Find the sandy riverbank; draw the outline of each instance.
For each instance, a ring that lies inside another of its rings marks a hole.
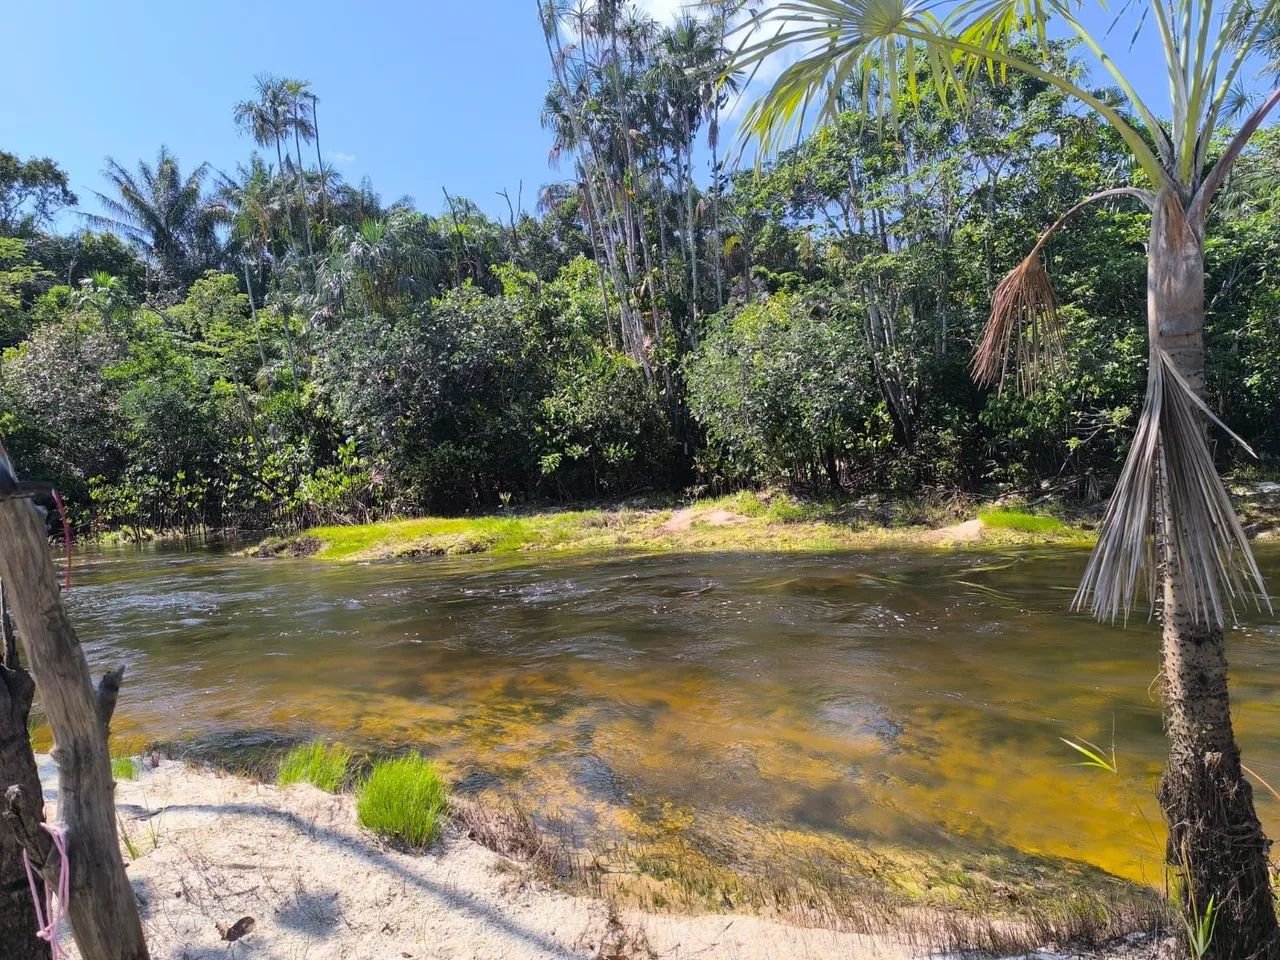
[[[330,795],[304,784],[281,789],[164,760],[118,786],[120,821],[129,837],[129,872],[139,896],[153,958],[181,960],[243,956],[271,960],[371,960],[375,958],[500,960],[675,958],[758,960],[831,957],[900,960],[946,955],[893,938],[806,928],[761,918],[737,915],[679,916],[613,909],[602,900],[559,892],[536,880],[524,867],[453,831],[427,855],[392,850],[357,826],[352,797]],[[1153,956],[1151,944],[1134,942],[1105,956],[1133,958]],[[252,930],[233,943],[222,934],[246,917],[253,918]],[[47,785],[53,782],[52,763],[41,758]]]

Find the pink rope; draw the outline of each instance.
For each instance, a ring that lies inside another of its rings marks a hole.
[[[60,857],[59,872],[56,895],[46,882],[44,900],[42,904],[30,859],[24,848],[23,860],[36,914],[38,937],[50,943],[52,960],[66,960],[68,955],[59,942],[58,935],[61,922],[65,916],[69,897],[70,866],[67,852],[65,831],[56,824],[42,823],[43,827],[50,835]]]

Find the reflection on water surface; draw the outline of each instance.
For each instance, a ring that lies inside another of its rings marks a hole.
[[[1160,847],[1146,818],[1158,823],[1152,792],[1164,749],[1158,707],[1148,692],[1157,669],[1155,630],[1143,621],[1123,631],[1065,612],[1085,554],[1059,550],[1053,553],[965,554],[713,555],[439,560],[344,567],[304,561],[259,561],[196,553],[108,551],[82,558],[69,600],[94,666],[125,662],[129,672],[115,730],[123,739],[258,742],[266,736],[325,735],[362,748],[415,744],[442,759],[465,789],[517,789],[544,810],[560,811],[580,835],[621,837],[655,806],[730,834],[740,825],[763,826],[789,836],[840,837],[921,849],[1009,849],[1081,860],[1125,876],[1159,882]],[[1280,783],[1280,745],[1275,740],[1280,633],[1270,619],[1234,632],[1230,640],[1238,732],[1252,769]],[[1076,767],[1059,737],[1085,737],[1109,745],[1113,728],[1125,781]],[[1258,792],[1271,835],[1280,827],[1280,809]],[[1280,552],[1261,555],[1272,582],[1280,581]]]

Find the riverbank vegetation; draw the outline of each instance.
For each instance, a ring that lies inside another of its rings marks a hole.
[[[1048,253],[1063,303],[1064,374],[1028,395],[975,388],[966,369],[997,284],[1033,237],[1080,196],[1137,182],[1122,140],[1050,84],[1012,74],[995,85],[979,78],[965,114],[905,108],[887,141],[852,96],[834,122],[752,171],[717,160],[709,182],[695,178],[689,163],[717,136],[729,90],[708,82],[729,62],[722,23],[704,17],[661,28],[625,8],[600,7],[570,76],[557,52],[544,115],[565,178],[502,221],[456,196],[440,212],[385,200],[307,155],[320,121],[308,85],[266,78],[229,114],[260,147],[239,169],[218,171],[161,149],[154,159],[109,162],[97,214],[76,234],[53,233],[53,215],[74,224],[75,198],[55,160],[4,155],[0,192],[0,312],[4,318],[0,427],[23,474],[55,483],[81,532],[332,525],[414,515],[498,512],[500,508],[783,485],[821,497],[1005,490],[1097,498],[1111,488],[1140,408],[1146,369],[1142,329],[1145,215],[1119,204],[1098,206],[1074,219]],[[1269,255],[1280,241],[1280,138],[1268,129],[1245,152],[1206,242],[1210,406],[1271,465],[1280,451],[1273,408],[1280,347],[1270,321],[1280,297]],[[1027,43],[1021,53],[1089,84],[1077,47]],[[554,16],[546,20],[553,53],[568,27]],[[1216,454],[1225,467],[1241,455],[1225,443]]]
[[[313,557],[323,560],[367,561],[432,556],[545,552],[633,550],[642,552],[714,550],[812,551],[879,548],[948,548],[975,544],[994,545],[1037,544],[1092,545],[1097,514],[1076,515],[1070,523],[1050,515],[1000,507],[978,508],[966,498],[893,500],[799,499],[781,491],[745,492],[668,507],[640,500],[609,508],[567,511],[539,511],[449,518],[429,517],[353,525],[308,528],[300,533],[267,538],[244,551],[254,557]]]

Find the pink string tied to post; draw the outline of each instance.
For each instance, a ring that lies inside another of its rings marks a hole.
[[[70,865],[67,851],[65,830],[56,824],[42,823],[43,828],[50,834],[60,858],[56,896],[54,891],[46,882],[43,903],[39,893],[35,874],[27,851],[23,850],[23,861],[36,914],[38,937],[50,943],[52,960],[66,960],[68,955],[60,943],[58,936],[61,923],[65,917],[69,898]]]

